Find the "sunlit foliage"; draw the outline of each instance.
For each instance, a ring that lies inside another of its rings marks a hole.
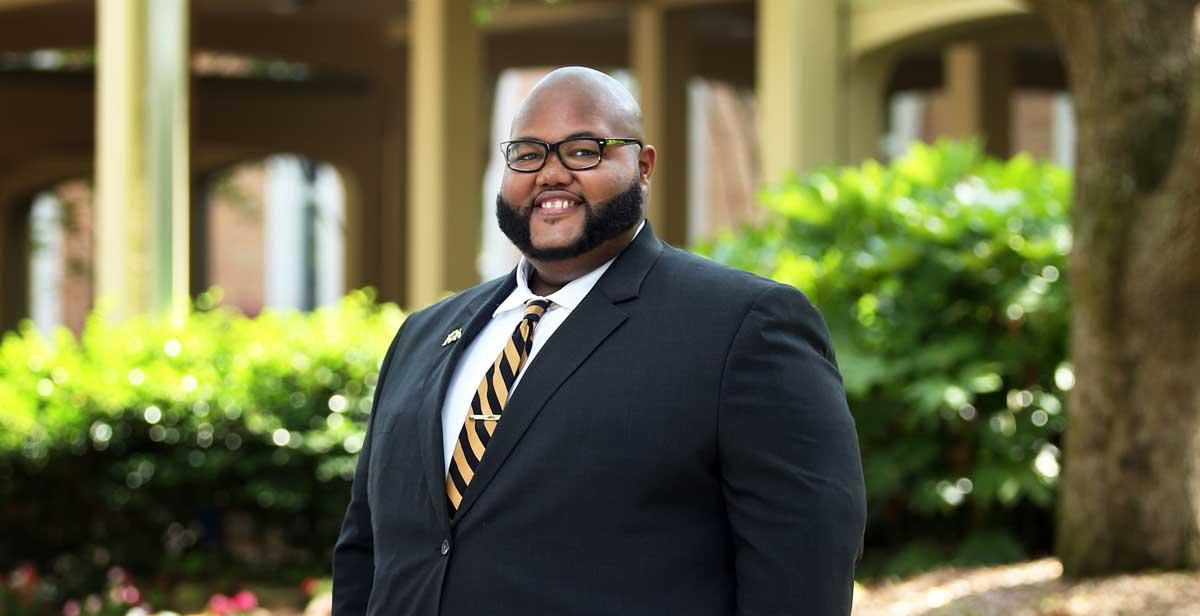
[[[1010,559],[1048,548],[1059,467],[1059,436],[1065,426],[1064,393],[1074,381],[1066,356],[1067,315],[1065,265],[1071,242],[1068,214],[1071,182],[1067,172],[1022,155],[1006,162],[986,159],[976,145],[950,143],[916,147],[889,167],[872,161],[857,167],[826,170],[764,192],[761,198],[771,213],[764,224],[727,234],[700,249],[714,258],[796,286],[809,296],[828,320],[861,440],[869,502],[868,548],[864,573],[905,573],[951,559],[964,564]]]
[[[101,314],[93,315],[79,340],[64,328],[47,341],[29,324],[5,337],[0,348],[0,525],[23,532],[2,534],[0,554],[43,562],[64,554],[80,554],[86,561],[102,550],[102,562],[167,572],[203,566],[187,558],[201,550],[273,566],[272,560],[314,564],[322,572],[348,497],[348,485],[361,444],[382,355],[404,316],[396,306],[376,303],[368,292],[353,292],[338,305],[308,313],[267,311],[253,320],[221,308],[204,310],[214,297],[207,293],[184,325],[144,316],[113,325]],[[252,520],[254,528],[229,528],[230,515]]]

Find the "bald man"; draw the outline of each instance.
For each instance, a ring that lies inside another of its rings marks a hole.
[[[640,110],[631,95],[610,77],[590,69],[566,68],[547,75],[525,100],[502,147],[507,167],[495,205],[499,226],[524,255],[514,272],[451,297],[407,317],[385,357],[343,527],[334,552],[334,615],[361,615],[848,615],[865,520],[865,497],[857,440],[826,326],[816,309],[796,289],[693,256],[657,240],[645,216],[657,151],[643,140]]]

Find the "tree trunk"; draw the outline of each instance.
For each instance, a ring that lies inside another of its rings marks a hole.
[[[1078,117],[1078,163],[1073,211],[1074,245],[1070,260],[1072,335],[1071,354],[1077,380],[1070,396],[1057,550],[1068,575],[1083,576],[1150,569],[1197,568],[1200,564],[1200,111],[1195,42],[1196,0],[1029,0],[1033,7],[1049,21],[1065,58]]]

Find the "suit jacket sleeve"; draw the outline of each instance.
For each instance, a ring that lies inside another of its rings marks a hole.
[[[359,616],[365,613],[372,589],[374,573],[374,540],[371,511],[367,496],[370,454],[372,446],[376,411],[384,389],[384,383],[391,365],[400,336],[399,331],[384,357],[377,382],[371,411],[363,446],[360,452],[351,489],[351,498],[333,554],[333,602],[332,615],[337,616]]]
[[[737,614],[741,616],[804,614],[819,616],[849,615],[851,611],[854,567],[861,550],[866,513],[864,483],[856,433],[824,321],[807,299],[793,288],[777,285],[762,293],[749,310],[730,348],[722,379],[719,424],[719,455],[727,513],[734,538]]]

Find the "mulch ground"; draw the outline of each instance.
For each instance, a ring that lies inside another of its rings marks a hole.
[[[1054,559],[1045,559],[1013,565],[966,570],[943,569],[906,580],[856,588],[854,616],[1200,616],[1200,573],[1175,572],[1131,575],[1082,581],[1063,579],[1061,563]]]

